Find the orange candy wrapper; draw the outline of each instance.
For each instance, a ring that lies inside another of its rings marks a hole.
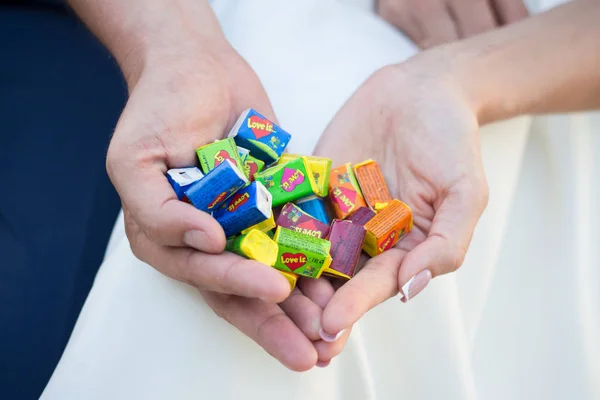
[[[389,191],[381,171],[377,163],[372,160],[367,160],[363,162],[355,165],[353,170],[364,198],[367,204],[376,211],[380,211],[388,205],[388,203],[392,201],[392,197]]]
[[[366,205],[357,181],[356,180],[351,164],[347,163],[337,168],[331,170],[329,185],[329,195],[333,208],[338,219],[344,219],[350,215],[359,208]]]
[[[392,199],[388,205],[365,224],[366,234],[365,240],[363,244],[363,250],[372,257],[374,257],[391,248],[404,236],[413,228],[412,210],[404,203],[396,199]]]

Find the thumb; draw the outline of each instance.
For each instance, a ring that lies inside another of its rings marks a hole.
[[[448,191],[436,212],[427,239],[407,253],[401,264],[398,279],[402,301],[406,302],[422,291],[433,277],[456,271],[462,264],[472,237],[475,226],[487,204],[487,186],[480,181],[458,184]]]

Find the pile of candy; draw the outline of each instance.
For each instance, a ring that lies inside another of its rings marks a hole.
[[[355,165],[347,164],[331,170],[331,160],[326,158],[284,154],[292,135],[250,108],[242,114],[226,139],[216,141],[196,149],[202,171],[196,167],[172,169],[167,172],[167,176],[179,199],[190,203],[200,210],[210,213],[223,227],[227,240],[227,250],[276,268],[288,279],[293,289],[299,276],[318,278],[323,274],[348,280],[356,274],[362,249],[373,257],[394,246],[412,227],[412,213],[408,206],[390,195],[382,174],[376,162],[371,159]],[[336,215],[332,222],[330,214]]]

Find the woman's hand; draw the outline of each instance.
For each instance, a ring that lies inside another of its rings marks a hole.
[[[528,12],[522,0],[381,0],[377,0],[377,12],[384,18],[406,34],[421,48],[426,48],[468,37],[508,24],[512,23],[527,17]]]
[[[400,292],[406,302],[419,293],[433,277],[454,271],[461,265],[475,226],[487,203],[488,191],[481,160],[477,118],[468,101],[444,70],[445,60],[426,54],[399,66],[387,67],[374,74],[347,102],[330,123],[315,150],[316,154],[333,158],[334,166],[349,162],[357,162],[371,158],[379,163],[392,195],[411,206],[414,219],[414,229],[392,249],[369,260],[361,271],[335,293],[323,312],[322,325],[327,334],[334,335],[351,326],[369,309]]]

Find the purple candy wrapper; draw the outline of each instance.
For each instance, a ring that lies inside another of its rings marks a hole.
[[[361,207],[352,214],[346,220],[363,226],[377,214],[370,208],[368,207]]]
[[[328,238],[331,243],[330,254],[333,260],[331,264],[323,273],[331,276],[349,279],[353,277],[358,271],[357,267],[366,233],[364,226],[349,221],[333,220]]]
[[[329,226],[322,223],[322,222],[306,213],[297,206],[291,203],[287,203],[281,210],[275,224],[287,228],[300,233],[319,238],[326,238],[329,231]]]

